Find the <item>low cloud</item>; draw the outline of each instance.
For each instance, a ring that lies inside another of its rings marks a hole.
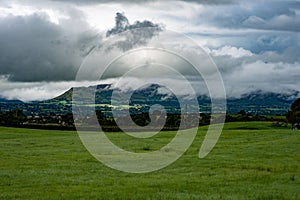
[[[248,50],[232,47],[225,46],[215,50],[208,50],[214,61],[218,66],[224,80],[227,96],[232,97],[236,97],[249,92],[259,90],[270,92],[282,93],[286,93],[288,94],[294,91],[299,91],[300,79],[300,59],[295,59],[295,55],[292,55],[293,49],[288,49],[282,53],[270,51],[258,54],[253,53]],[[235,56],[232,56],[232,49],[236,50],[240,49],[240,52],[235,52]],[[230,50],[226,53],[225,49]],[[244,56],[236,56],[242,54]]]
[[[241,66],[237,69],[231,73],[223,76],[226,86],[227,96],[236,96],[253,91],[260,90],[270,92],[280,93],[287,94],[297,91],[299,92],[300,79],[300,63],[296,63],[292,64],[279,62],[280,63],[267,63],[259,60],[254,62],[245,64]]]
[[[12,82],[8,80],[6,76],[0,76],[0,92],[1,90],[0,98],[13,99],[18,99],[26,102],[30,101],[41,100],[45,100],[53,98],[65,92],[72,87],[87,86],[101,84],[105,84],[112,81],[109,80],[100,82],[98,81],[84,81],[80,82],[70,81],[46,82],[45,81],[41,82]]]

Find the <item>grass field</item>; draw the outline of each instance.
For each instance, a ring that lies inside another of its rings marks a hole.
[[[250,122],[246,123],[230,123],[226,124],[220,139],[211,153],[203,159],[198,159],[198,153],[205,134],[206,127],[200,127],[197,137],[190,148],[179,160],[162,170],[145,174],[130,174],[110,169],[92,157],[83,146],[76,132],[68,131],[53,131],[10,128],[0,127],[0,199],[106,199],[300,199],[300,132],[282,128],[272,128],[270,122]],[[149,151],[159,148],[168,142],[174,136],[174,132],[164,132],[155,137],[140,141],[131,139],[116,133],[109,133],[109,137],[117,144],[127,149],[138,152]]]

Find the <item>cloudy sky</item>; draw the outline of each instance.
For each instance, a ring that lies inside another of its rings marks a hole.
[[[222,0],[211,0],[159,1],[89,0],[85,1],[73,0],[0,0],[0,97],[12,99],[20,99],[26,101],[52,98],[73,86],[96,84],[96,80],[89,80],[75,81],[76,74],[83,60],[96,45],[100,45],[109,36],[122,31],[115,24],[115,18],[124,23],[128,19],[127,29],[146,26],[154,27],[158,33],[164,29],[176,31],[186,35],[192,39],[210,55],[218,67],[224,80],[227,96],[236,96],[251,91],[259,90],[290,93],[295,90],[300,92],[300,1],[296,0],[281,1],[277,0],[254,0],[250,1]],[[147,35],[143,34],[144,37],[152,37],[156,32]],[[108,83],[112,79],[102,81]]]

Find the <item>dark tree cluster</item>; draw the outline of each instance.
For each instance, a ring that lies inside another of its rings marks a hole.
[[[290,110],[288,111],[287,116],[286,115],[288,121],[292,124],[292,128],[295,129],[300,129],[300,98],[298,98],[291,106]]]
[[[24,114],[22,110],[13,110],[5,112],[0,112],[0,125],[7,126],[19,126],[23,124],[26,119]]]
[[[250,113],[248,113],[244,110],[239,111],[238,113],[234,114],[227,114],[226,117],[226,122],[238,122],[255,121],[264,121],[268,120],[265,116],[253,115]]]
[[[165,121],[164,125],[162,130],[178,130],[181,124],[181,120],[186,120],[186,127],[181,128],[186,128],[197,127],[199,124],[199,117],[197,114],[196,116],[191,114],[185,115],[182,118],[181,114],[167,113],[166,116],[160,113],[153,113],[151,119],[148,112],[144,112],[137,114],[131,114],[130,117],[126,116],[120,116],[116,117],[116,122],[113,117],[107,117],[100,110],[96,111],[97,117],[97,121],[90,119],[90,125],[99,123],[104,131],[119,131],[118,125],[123,125],[121,126],[130,128],[130,124],[132,125],[131,121],[133,121],[136,126],[144,127],[150,124],[155,127],[156,125],[159,126],[161,125],[161,122]],[[204,119],[202,121],[203,124],[208,124],[210,117],[205,115]],[[163,121],[162,118],[166,118]]]
[[[35,114],[25,115],[23,111],[24,110],[17,109],[16,110],[12,110],[4,112],[0,112],[0,125],[2,126],[21,127],[30,128],[51,129],[63,129],[72,130],[74,129],[74,125],[73,114],[71,113],[60,115],[54,114],[56,113],[44,114]]]

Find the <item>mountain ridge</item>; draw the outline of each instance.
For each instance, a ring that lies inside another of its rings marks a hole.
[[[291,91],[290,94],[285,94],[258,90],[243,94],[239,97],[231,97],[227,98],[227,112],[232,114],[244,110],[249,113],[257,114],[284,115],[289,109],[294,100],[300,97],[300,92],[296,91]],[[56,97],[47,100],[25,103],[18,100],[6,100],[0,97],[0,102],[2,110],[13,109],[13,108],[24,109],[26,113],[39,113],[48,112],[61,113],[72,112],[72,100],[74,88],[73,87]],[[118,90],[120,96],[121,95],[129,91],[123,91],[114,87],[110,84],[102,84],[98,85],[94,85],[86,87],[76,87],[76,98],[81,99],[84,103],[86,97],[94,93],[95,93],[95,104],[104,104],[111,105],[111,97],[113,90]],[[136,97],[136,102],[131,101],[137,104],[144,103],[157,103],[161,102],[164,106],[166,105],[170,107],[179,105],[175,101],[177,97],[174,95],[167,98],[167,94],[162,94],[158,92],[158,86],[153,85],[134,91],[132,96]],[[200,111],[205,112],[210,112],[210,98],[206,95],[198,95],[198,100],[200,107]],[[124,102],[116,102],[121,104]],[[167,100],[171,102],[168,104]]]

